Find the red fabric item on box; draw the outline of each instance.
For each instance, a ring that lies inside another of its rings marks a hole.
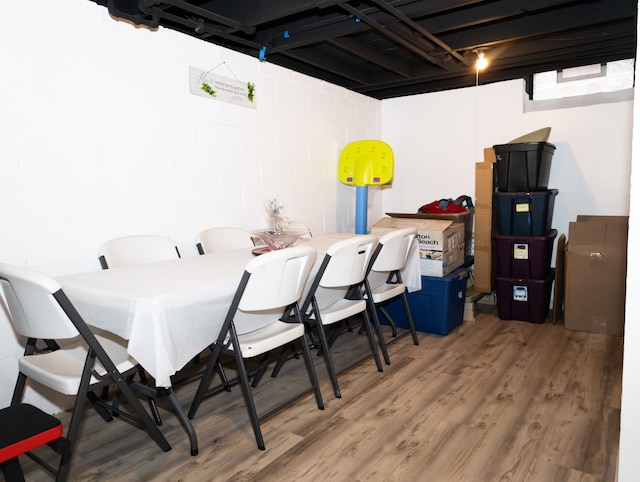
[[[426,204],[419,208],[418,213],[437,214],[446,214],[467,212],[468,210],[461,206],[457,205],[452,202],[442,202],[446,207],[441,207],[441,201],[437,200],[430,203]]]

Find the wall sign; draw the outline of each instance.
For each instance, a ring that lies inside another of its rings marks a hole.
[[[216,68],[207,71],[191,66],[189,68],[189,82],[191,94],[219,101],[256,109],[255,83],[250,82],[243,82],[236,78],[231,78],[212,73]]]

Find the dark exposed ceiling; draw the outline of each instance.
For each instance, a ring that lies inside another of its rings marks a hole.
[[[92,0],[108,7],[112,16],[152,28],[163,26],[347,88],[378,99],[445,90],[476,85],[476,49],[485,49],[491,66],[479,75],[480,83],[524,78],[530,91],[533,73],[633,58],[636,52],[637,0],[500,0],[496,1],[464,0],[253,0]]]

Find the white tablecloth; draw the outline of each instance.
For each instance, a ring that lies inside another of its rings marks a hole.
[[[215,341],[246,265],[254,256],[249,249],[233,251],[185,258],[61,277],[57,281],[89,325],[112,332],[128,340],[128,352],[155,378],[157,386],[171,387],[170,377],[183,367],[196,355]],[[304,241],[317,248],[319,261],[330,244],[354,234],[318,235]],[[416,247],[405,270],[405,284],[416,290],[415,272],[417,274],[418,290],[420,281],[418,252]]]
[[[174,374],[196,355],[215,341],[245,266],[254,256],[249,249],[241,250],[112,269],[63,277],[57,279],[65,292],[88,324],[114,333],[128,340],[128,351],[155,379],[158,386],[171,386],[170,376]]]

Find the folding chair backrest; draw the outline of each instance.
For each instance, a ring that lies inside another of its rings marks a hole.
[[[179,258],[180,256],[175,243],[172,239],[162,236],[154,235],[133,235],[116,238],[106,242],[99,248],[99,258],[103,268],[114,268],[148,263],[152,262],[169,260]]]
[[[379,241],[381,248],[373,264],[372,269],[374,271],[388,272],[400,270],[405,266],[410,249],[417,232],[416,227],[412,227],[395,230],[390,232],[381,237]]]
[[[215,252],[235,250],[245,248],[253,248],[254,244],[250,233],[244,229],[229,227],[217,227],[210,228],[199,233],[196,237],[196,245],[200,254],[206,254]]]
[[[325,269],[320,281],[320,286],[327,288],[350,286],[362,282],[366,275],[370,260],[378,243],[378,237],[371,235],[358,235],[335,243],[326,251],[326,255],[330,256],[330,260]]]
[[[250,261],[244,270],[250,275],[239,304],[239,309],[245,311],[263,311],[286,307],[298,301],[301,297],[307,279],[316,257],[317,253],[316,249],[310,246],[301,246],[268,252]]]
[[[66,339],[75,337],[79,334],[76,328],[53,296],[60,288],[59,284],[51,278],[40,272],[26,268],[0,263],[0,287],[12,322],[17,332],[26,337],[41,339]]]

